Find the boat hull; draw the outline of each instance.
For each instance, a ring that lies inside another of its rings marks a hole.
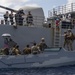
[[[23,55],[0,55],[0,68],[33,68],[40,67],[38,68],[47,67],[57,67],[61,66],[74,65],[75,63],[75,52],[72,52],[66,51],[63,49],[62,49],[58,51],[49,51],[51,50],[47,51],[49,50],[43,52],[39,54],[33,55],[35,54]]]

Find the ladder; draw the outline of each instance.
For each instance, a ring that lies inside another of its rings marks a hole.
[[[60,42],[61,44],[61,24],[59,24],[59,30],[56,26],[56,25],[55,23],[54,30],[54,47],[60,47],[61,46]]]

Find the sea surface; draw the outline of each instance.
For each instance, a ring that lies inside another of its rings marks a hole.
[[[0,75],[75,75],[75,66],[63,66],[65,67],[61,67],[51,68],[37,68],[23,69],[0,69]]]

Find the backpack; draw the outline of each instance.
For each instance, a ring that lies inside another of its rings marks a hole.
[[[70,38],[71,40],[75,40],[75,36],[72,32],[72,34]]]

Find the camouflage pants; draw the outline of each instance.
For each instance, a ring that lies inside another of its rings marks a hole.
[[[73,43],[73,40],[69,40],[69,50],[73,51],[71,50],[73,50],[73,45],[72,47]]]
[[[65,48],[66,44],[68,48],[69,41],[67,40],[65,40],[64,43],[63,47],[64,46]]]
[[[73,45],[73,41],[71,40],[65,40],[64,43],[63,47],[64,45],[64,49],[66,45],[67,47],[67,49],[72,51],[73,50],[72,43]]]

